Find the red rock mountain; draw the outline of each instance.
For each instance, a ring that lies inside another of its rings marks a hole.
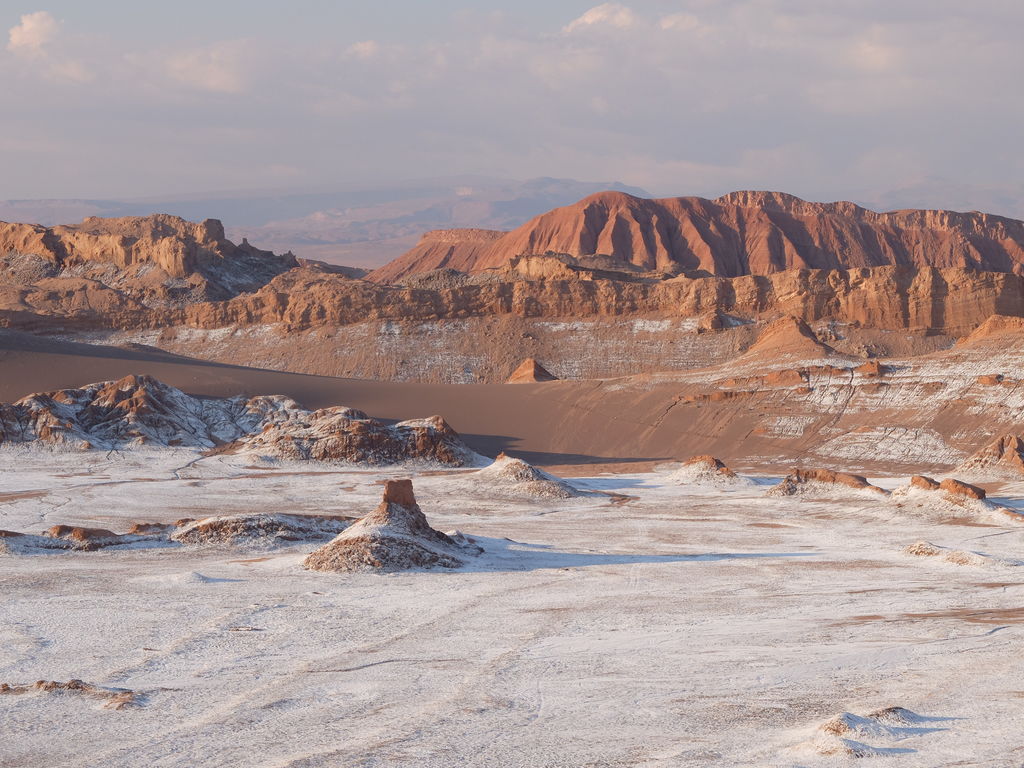
[[[712,200],[696,197],[645,199],[619,192],[603,192],[541,215],[487,244],[493,233],[459,235],[449,229],[445,234],[448,247],[443,253],[427,238],[405,255],[370,274],[369,280],[389,282],[443,266],[471,272],[500,267],[518,255],[555,253],[573,256],[607,255],[640,268],[674,273],[700,271],[717,276],[763,275],[791,269],[843,269],[897,265],[952,267],[1024,274],[1024,222],[988,214],[930,210],[911,210],[877,213],[848,202],[813,203],[783,193],[743,191]]]

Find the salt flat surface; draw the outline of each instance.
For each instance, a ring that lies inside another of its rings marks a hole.
[[[567,499],[494,499],[459,471],[426,472],[414,478],[418,501],[434,528],[462,530],[487,550],[465,570],[343,575],[303,571],[299,562],[317,544],[301,542],[277,549],[163,547],[0,557],[0,684],[73,679],[141,694],[139,705],[114,712],[81,695],[37,692],[0,696],[0,765],[9,766],[642,766],[833,766],[854,758],[818,755],[810,746],[819,725],[844,712],[859,715],[894,705],[922,717],[910,728],[864,723],[854,738],[874,749],[871,766],[1022,766],[1024,571],[1024,525],[932,521],[925,513],[906,514],[886,499],[764,498],[771,477],[732,491],[671,485],[666,472],[574,478],[572,483],[617,495]],[[109,454],[0,451],[0,528],[35,533],[59,522],[126,530],[131,523],[249,512],[364,514],[378,503],[383,478],[409,476],[409,470],[355,471],[308,464],[279,464],[167,450]],[[987,566],[962,566],[901,552],[920,540],[993,557]],[[1024,508],[1022,484],[998,490],[999,503]],[[903,478],[872,480],[891,489]]]

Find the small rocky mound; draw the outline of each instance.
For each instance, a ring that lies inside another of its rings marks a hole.
[[[982,566],[994,561],[990,557],[978,553],[947,548],[924,541],[918,541],[906,547],[902,550],[905,554],[918,557],[933,557],[954,565],[971,566]]]
[[[821,469],[802,470],[796,469],[785,477],[781,482],[767,491],[766,496],[785,496],[804,495],[825,497],[839,495],[848,495],[852,493],[886,496],[887,491],[869,483],[863,476]]]
[[[526,358],[512,373],[506,381],[509,384],[546,382],[558,380],[557,377],[552,374],[533,358]]]
[[[377,508],[326,544],[310,554],[302,564],[309,570],[340,572],[367,571],[394,571],[433,567],[456,568],[465,565],[465,557],[481,553],[481,549],[463,536],[457,540],[431,528],[416,502],[411,479],[388,481],[385,485],[382,502]]]
[[[913,476],[907,485],[893,490],[889,500],[898,508],[933,517],[937,516],[953,520],[965,518],[977,518],[1003,523],[1008,521],[1024,522],[1024,517],[1011,509],[994,504],[986,499],[986,492],[981,488],[953,478],[946,478],[940,482],[926,476]]]
[[[700,455],[690,458],[685,462],[668,477],[669,481],[681,485],[693,485],[723,487],[742,486],[749,485],[751,481],[741,477],[734,472],[719,459],[709,455]]]
[[[881,745],[897,743],[909,737],[922,735],[935,730],[927,725],[942,719],[924,717],[902,707],[889,707],[863,716],[848,712],[843,712],[820,725],[814,737],[807,745],[817,754],[829,756],[868,757],[898,754],[907,750]]]
[[[1024,480],[1024,441],[1018,436],[1009,434],[998,438],[967,459],[956,468],[957,474],[993,480]]]
[[[72,549],[89,551],[123,543],[123,537],[111,531],[105,529],[91,528],[63,525],[54,525],[43,534],[47,537],[67,542]]]
[[[337,535],[351,524],[351,519],[338,516],[324,516],[277,514],[253,514],[212,517],[186,523],[170,536],[170,540],[189,545],[210,545],[223,544],[239,546],[272,546],[282,543],[311,540],[327,540]]]
[[[511,457],[501,452],[492,464],[472,474],[472,479],[485,486],[488,492],[514,496],[524,496],[538,498],[565,499],[590,495],[565,481],[539,469],[520,459]]]
[[[120,710],[140,703],[138,694],[128,689],[100,687],[74,679],[66,682],[48,681],[38,681],[34,684],[16,685],[5,683],[0,683],[0,695],[20,695],[29,693],[72,694],[82,695],[102,701],[102,708],[107,709]]]

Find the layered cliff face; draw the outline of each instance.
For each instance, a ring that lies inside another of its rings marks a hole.
[[[225,241],[217,222],[195,224],[167,216],[110,220],[90,219],[76,227],[5,226],[0,255],[0,326],[116,343],[143,343],[206,359],[322,374],[437,382],[502,382],[526,358],[538,359],[558,378],[604,377],[711,365],[746,353],[762,326],[787,316],[822,333],[817,343],[798,331],[792,337],[794,355],[819,342],[860,357],[930,352],[974,331],[992,316],[1024,316],[1024,278],[1013,264],[984,256],[998,239],[1007,255],[1013,251],[1021,223],[977,214],[901,213],[875,214],[848,204],[815,204],[780,195],[734,195],[705,205],[754,212],[763,217],[817,216],[823,220],[861,221],[858,240],[844,230],[830,229],[849,255],[880,226],[903,228],[900,232],[954,232],[986,269],[906,265],[829,269],[796,269],[726,277],[695,270],[657,269],[660,257],[636,263],[618,255],[518,255],[498,267],[471,274],[444,267],[387,284],[358,279],[346,272]],[[428,233],[424,241],[438,246],[434,263],[460,264],[506,239],[480,230],[463,242],[458,231]],[[922,261],[946,261],[951,251],[919,243]],[[619,195],[613,197],[640,209],[652,202]],[[890,240],[879,235],[893,261],[903,260]],[[747,242],[756,228],[747,220],[743,232]],[[591,199],[607,207],[607,195]]]
[[[517,255],[555,253],[582,256],[605,253],[644,269],[674,273],[698,271],[717,276],[765,275],[791,269],[845,269],[891,265],[908,265],[1024,273],[1024,222],[980,213],[914,210],[877,213],[846,202],[812,203],[779,192],[737,192],[712,200],[696,197],[645,199],[618,192],[597,193],[572,205],[547,212],[461,259],[459,269],[470,272],[501,267]],[[423,249],[415,249],[368,276],[372,281],[389,282],[439,266]]]

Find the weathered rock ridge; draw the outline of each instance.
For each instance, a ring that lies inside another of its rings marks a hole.
[[[436,250],[420,246],[371,274],[369,279],[386,282],[445,265],[470,272],[501,267],[513,258],[525,254],[609,255],[646,270],[660,270],[675,274],[690,270],[720,276],[763,275],[793,269],[843,269],[906,265],[1024,273],[1024,222],[976,212],[967,213],[939,210],[911,210],[877,213],[848,202],[813,203],[779,192],[740,191],[712,200],[696,197],[646,199],[619,192],[603,192],[539,216],[485,246],[481,242],[439,260]]]
[[[807,322],[830,320],[872,328],[916,330],[966,335],[993,314],[1024,315],[1024,277],[1015,274],[925,267],[886,267],[846,270],[793,270],[765,276],[680,278],[655,283],[602,280],[514,280],[465,285],[443,290],[383,286],[302,267],[280,274],[260,289],[225,300],[160,306],[148,305],[131,293],[91,281],[44,280],[32,285],[0,285],[0,322],[1,326],[28,329],[65,328],[130,330],[181,326],[206,329],[279,323],[287,331],[356,324],[369,320],[430,321],[479,317],[574,318],[640,316],[700,318],[717,312],[745,319],[790,315]]]

